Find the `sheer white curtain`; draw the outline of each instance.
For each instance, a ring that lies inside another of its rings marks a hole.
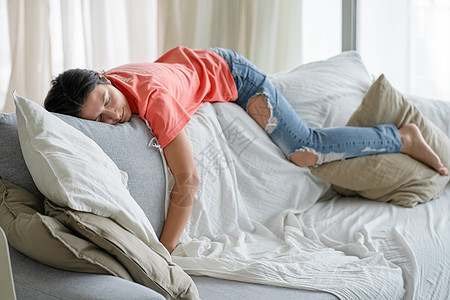
[[[0,102],[0,107],[3,112],[11,112],[15,110],[11,94],[14,89],[20,94],[39,103],[43,102],[52,78],[67,69],[76,67],[98,70],[104,70],[120,64],[138,61],[154,61],[157,57],[157,0],[36,0],[8,0],[7,5],[7,11],[9,30],[9,44],[11,53],[9,86],[6,96],[6,101]]]
[[[11,72],[7,98],[3,111],[10,112],[15,110],[11,94],[14,89],[26,96],[32,96],[43,95],[47,89],[47,84],[41,84],[44,82],[48,83],[51,78],[50,47],[49,29],[47,24],[49,17],[49,6],[47,0],[25,1],[27,0],[10,0],[8,4],[9,30],[10,42],[11,64]]]
[[[233,49],[247,57],[265,72],[270,73],[283,70],[300,64],[302,60],[301,37],[301,14],[302,0],[226,0],[166,0],[159,2],[159,48],[162,53],[177,45],[182,45],[193,48],[203,48],[215,46]]]
[[[6,101],[0,98],[0,110],[4,112],[15,111],[11,93],[15,88],[20,94],[39,103],[43,102],[52,78],[67,69],[76,67],[98,70],[104,70],[120,64],[138,61],[152,61],[173,46],[180,45],[195,48],[205,48],[211,46],[232,48],[246,56],[268,74],[298,65],[302,62],[301,33],[301,16],[302,0],[145,0],[0,0],[1,8],[6,6],[9,29],[9,40],[5,37],[0,37],[0,43],[10,47],[11,59],[9,63],[11,72]],[[1,67],[2,77],[6,68]]]

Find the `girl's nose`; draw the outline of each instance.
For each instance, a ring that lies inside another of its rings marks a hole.
[[[114,109],[114,114],[116,122],[118,122],[120,119],[120,114],[118,109]]]
[[[107,117],[105,121],[106,123],[115,124],[120,121],[120,114],[118,110],[114,108],[113,108],[108,111],[108,115],[105,117]]]

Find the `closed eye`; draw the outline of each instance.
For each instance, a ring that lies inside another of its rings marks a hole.
[[[105,94],[103,96],[102,101],[103,107],[106,107],[109,103],[110,105],[111,99],[111,97],[110,96],[106,94],[106,91]],[[103,116],[104,115],[100,114],[94,119],[94,121],[101,122],[102,122],[103,118]]]
[[[105,107],[110,104],[111,101],[111,97],[109,95],[108,98],[105,99],[104,103],[104,107]],[[103,114],[101,114],[98,116],[98,120],[96,121],[103,122]]]

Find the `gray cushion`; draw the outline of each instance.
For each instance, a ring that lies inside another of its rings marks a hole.
[[[154,136],[147,128],[145,124],[138,116],[134,115],[129,122],[118,125],[113,125],[85,120],[60,114],[55,114],[60,118],[77,129],[81,131],[96,142],[109,157],[115,162],[119,169],[124,170],[128,175],[128,184],[130,193],[146,214],[159,237],[164,221],[165,181],[163,163],[158,149],[153,147],[148,147],[149,142]]]
[[[154,136],[147,128],[144,122],[141,121],[138,116],[134,115],[129,122],[118,125],[113,125],[85,120],[60,114],[55,114],[60,118],[77,129],[81,131],[96,142],[109,157],[115,162],[119,169],[125,171],[128,175],[128,184],[130,193],[146,214],[158,236],[160,235],[164,221],[165,181],[163,164],[159,150],[153,147],[148,147],[149,142]]]

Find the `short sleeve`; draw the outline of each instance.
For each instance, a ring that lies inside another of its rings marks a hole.
[[[169,92],[163,88],[158,88],[149,95],[152,99],[152,101],[147,101],[148,105],[145,111],[141,111],[140,114],[141,118],[147,120],[154,133],[158,140],[158,141],[162,148],[166,146],[179,134],[189,121],[191,117],[175,98],[174,100],[170,92]]]

